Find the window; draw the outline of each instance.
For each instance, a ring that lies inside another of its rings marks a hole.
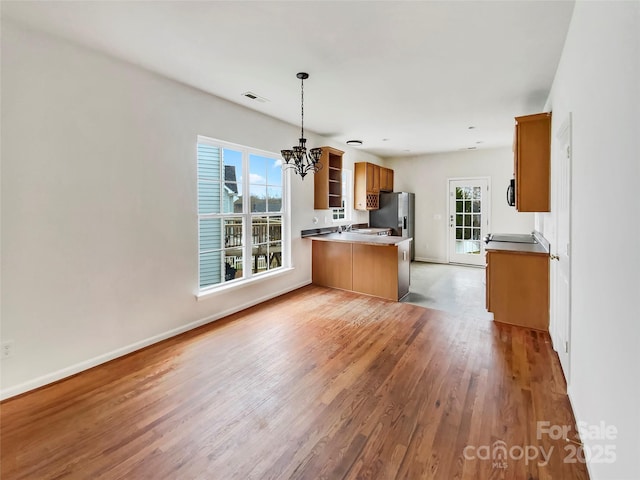
[[[347,221],[351,220],[352,204],[352,192],[353,184],[351,180],[351,170],[342,169],[342,204],[341,208],[332,208],[333,221],[340,221],[342,220]]]
[[[283,200],[284,176],[280,158],[276,155],[199,136],[197,145],[199,270],[199,287],[204,289],[241,279],[247,279],[282,266],[286,248],[283,235],[287,213]]]

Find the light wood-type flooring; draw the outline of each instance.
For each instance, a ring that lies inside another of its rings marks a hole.
[[[1,403],[1,480],[20,479],[366,479],[474,479],[588,479],[584,464],[565,462],[574,444],[545,434],[537,439],[536,421],[562,426],[574,424],[558,361],[546,334],[485,320],[316,286],[307,287],[36,391]],[[543,466],[541,457],[524,460],[542,447],[550,460]]]

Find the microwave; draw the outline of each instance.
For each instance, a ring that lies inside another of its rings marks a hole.
[[[507,189],[507,202],[509,206],[515,206],[515,179],[511,179],[509,185]]]

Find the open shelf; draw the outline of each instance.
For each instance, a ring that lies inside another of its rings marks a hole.
[[[322,155],[320,161],[322,168],[314,176],[314,209],[320,209],[342,208],[342,158],[343,152],[331,147],[322,147]]]

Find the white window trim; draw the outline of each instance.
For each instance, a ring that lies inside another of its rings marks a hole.
[[[288,267],[283,266],[255,275],[249,279],[239,279],[200,289],[195,295],[197,301],[205,300],[220,294],[227,293],[234,290],[263,281],[272,279],[294,271],[295,267],[288,266]]]
[[[250,201],[243,201],[243,213],[228,213],[202,214],[198,213],[198,197],[196,193],[196,209],[198,229],[197,241],[198,269],[196,280],[197,286],[196,299],[199,300],[210,296],[216,293],[242,287],[260,280],[277,276],[293,270],[291,266],[291,240],[290,183],[290,175],[287,169],[283,165],[282,186],[282,212],[250,212]],[[243,269],[244,277],[200,288],[200,218],[227,218],[237,217],[244,219],[243,238],[244,242],[243,251]],[[283,251],[281,255],[281,266],[262,272],[254,273],[250,267],[252,255],[251,243],[245,240],[250,237],[246,231],[251,225],[251,218],[256,215],[267,216],[281,216],[283,220],[282,231],[282,239]],[[242,152],[243,164],[243,172],[249,172],[249,156],[252,154],[281,160],[280,154],[204,136],[198,134],[196,142],[224,149],[226,148]],[[250,199],[250,175],[245,174],[242,180],[242,186],[243,196],[247,194]]]

